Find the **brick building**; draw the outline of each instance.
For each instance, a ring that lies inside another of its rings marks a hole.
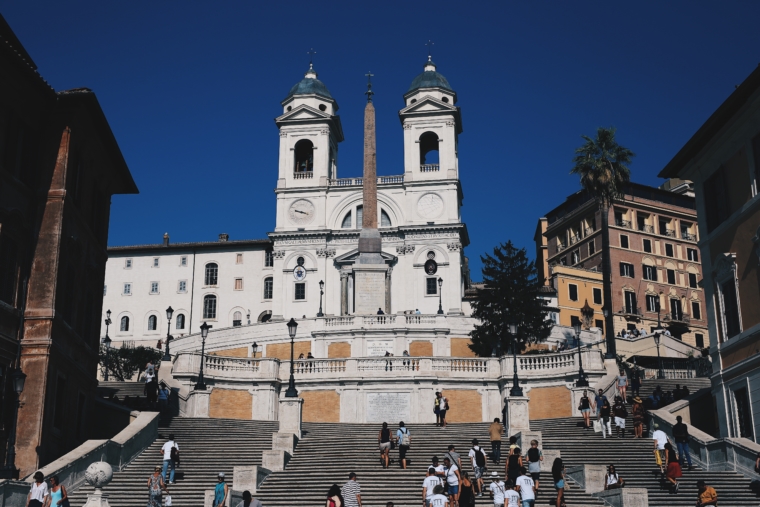
[[[111,194],[138,192],[95,94],[84,88],[57,92],[41,78],[34,63],[1,15],[0,18],[0,133],[0,360],[3,439],[7,442],[14,415],[15,397],[8,379],[20,360],[21,369],[27,376],[19,407],[15,462],[23,477],[77,446],[92,434],[96,407],[94,399],[99,342],[99,329]]]
[[[707,331],[704,290],[701,286],[702,272],[697,242],[696,211],[694,198],[686,194],[632,183],[627,186],[623,199],[615,202],[609,214],[609,239],[612,271],[611,276],[613,297],[614,333],[618,333],[625,329],[644,329],[648,332],[658,326],[657,306],[659,302],[661,322],[675,336],[695,347],[705,347]],[[558,290],[560,305],[560,323],[582,317],[581,310],[587,303],[594,313],[587,321],[597,327],[603,326],[601,295],[592,286],[601,284],[592,273],[601,270],[602,259],[601,214],[595,201],[582,190],[568,197],[566,201],[539,220],[536,237],[538,275]],[[673,185],[680,192],[688,191],[688,185]],[[588,294],[581,294],[581,286],[589,289]],[[559,269],[566,266],[580,269]]]

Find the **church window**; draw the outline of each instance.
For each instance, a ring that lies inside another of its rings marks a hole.
[[[187,256],[181,256],[180,261],[180,266],[185,267],[187,266]]]
[[[363,206],[358,206],[356,210],[356,223],[355,227],[356,229],[360,229],[362,228],[363,220]]]
[[[292,110],[292,106],[288,106],[287,109],[288,112]]]
[[[131,269],[132,267],[132,259],[125,259],[125,266],[124,264],[125,269]]]
[[[273,297],[273,277],[268,277],[264,279],[264,291],[263,298],[266,299],[272,299]]]
[[[234,290],[243,290],[243,279],[241,278],[235,278],[234,283]]]
[[[304,300],[306,299],[305,294],[305,283],[295,283],[295,299],[298,300]]]
[[[241,326],[242,322],[242,315],[240,311],[236,311],[233,315],[233,327],[237,327]]]
[[[265,253],[265,267],[273,267],[273,259],[274,259],[272,250],[266,250]]]
[[[218,265],[215,263],[208,263],[205,268],[205,285],[208,286],[217,285],[218,277]]]
[[[185,329],[185,315],[181,313],[177,315],[175,328],[179,330],[181,330]]]
[[[149,331],[153,331],[157,330],[157,318],[155,315],[151,315],[148,319],[148,329]]]
[[[568,284],[568,291],[569,299],[572,301],[578,301],[578,286],[575,284]]]
[[[157,268],[158,266],[159,268],[159,259],[160,258],[156,257],[154,259],[153,257],[153,262],[152,266]]]
[[[150,287],[150,293],[153,294],[158,294],[159,292],[159,282],[151,282]]]
[[[433,165],[439,165],[439,140],[437,135],[432,132],[424,132],[420,138],[420,163],[422,166]]]
[[[436,256],[436,255],[434,251],[429,251],[427,254],[427,259],[434,260]]]
[[[203,302],[203,319],[216,319],[217,309],[217,297],[214,295],[205,295]]]
[[[391,221],[389,215],[383,210],[381,210],[381,227],[390,227],[391,225]]]
[[[124,283],[123,290],[123,294],[126,295],[131,295],[131,283]]]
[[[350,210],[345,216],[342,222],[341,227],[341,228],[346,229],[350,229],[352,226],[352,213]]]
[[[438,295],[438,286],[437,279],[434,277],[428,277],[430,278],[426,278],[426,295]]]
[[[294,150],[295,154],[295,163],[294,172],[302,172],[313,171],[313,145],[311,141],[303,139],[296,143]]]
[[[185,280],[182,280],[178,281],[178,292],[183,293],[185,293],[187,290],[187,281]]]
[[[449,98],[445,96],[441,98],[444,103],[448,103],[449,102]]]
[[[411,99],[410,103],[412,104],[417,102],[417,99]]]
[[[121,332],[125,332],[129,331],[129,317],[124,315],[121,319],[120,324],[120,330]]]
[[[319,106],[319,110],[321,111],[325,111],[326,109],[326,105],[324,104],[320,104]]]

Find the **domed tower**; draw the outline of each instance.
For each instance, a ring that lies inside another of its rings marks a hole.
[[[293,86],[287,96],[282,102],[283,114],[275,119],[280,132],[279,174],[277,188],[326,186],[328,179],[337,178],[337,166],[338,144],[344,139],[340,117],[336,115],[338,109],[338,105],[323,82],[319,78],[311,63],[309,69],[305,74],[304,78]]]
[[[461,113],[456,104],[457,96],[447,79],[436,70],[436,65],[429,56],[422,73],[415,77],[408,91],[404,94],[405,106],[399,113],[400,119],[404,129],[404,141],[405,181],[439,179],[458,179],[458,163],[457,150],[458,136],[462,131]]]

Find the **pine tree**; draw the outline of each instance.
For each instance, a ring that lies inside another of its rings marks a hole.
[[[551,331],[552,323],[547,318],[543,303],[539,296],[540,284],[534,262],[529,260],[525,249],[518,249],[509,241],[494,248],[493,256],[487,254],[481,257],[483,268],[482,272],[484,288],[478,290],[478,298],[473,304],[474,310],[473,315],[482,321],[470,334],[472,341],[470,348],[480,356],[502,355],[508,353],[511,349],[513,339],[509,332],[509,325],[512,321],[518,325],[517,338],[518,350],[522,350],[529,343],[535,343],[548,337]]]

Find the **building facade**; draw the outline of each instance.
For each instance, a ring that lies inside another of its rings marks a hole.
[[[716,404],[721,437],[745,437],[757,442],[760,431],[760,271],[760,114],[760,69],[756,69],[723,103],[664,168],[661,177],[690,179],[694,182],[699,220],[700,247],[705,277],[703,285],[706,296],[713,373],[711,377],[713,396]]]
[[[626,188],[624,197],[614,203],[609,215],[609,233],[615,333],[643,328],[648,332],[658,327],[658,319],[675,336],[694,347],[704,348],[707,335],[707,320],[696,223],[695,199],[687,195],[632,183]],[[579,317],[587,299],[593,313],[593,326],[603,325],[601,296],[594,286],[596,282],[592,273],[600,270],[602,262],[601,213],[595,201],[583,191],[578,191],[539,221],[536,237],[539,270],[544,269],[547,283],[553,280],[564,287],[556,286],[561,307],[563,302],[569,304],[566,312],[560,311],[560,322],[564,323]],[[590,293],[581,295],[581,285],[567,279],[583,277],[583,291],[590,287]],[[569,272],[564,267],[572,267],[577,269]],[[601,273],[598,282],[601,288]]]

